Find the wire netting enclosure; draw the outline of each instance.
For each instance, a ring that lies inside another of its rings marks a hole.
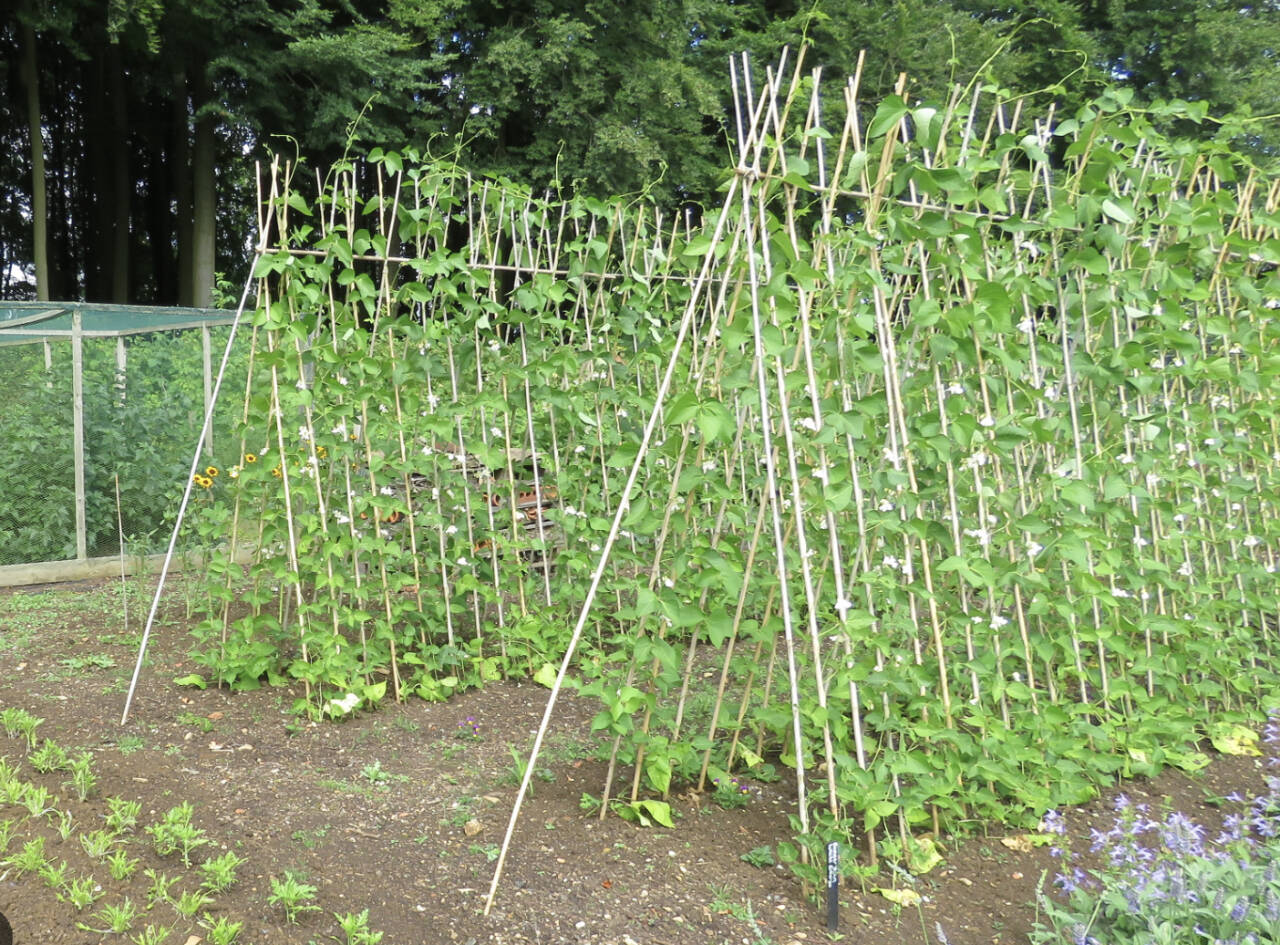
[[[1064,121],[1033,118],[992,90],[959,89],[949,102],[911,107],[901,97],[864,108],[854,80],[831,86],[798,71],[736,80],[739,158],[721,207],[696,227],[635,204],[547,200],[399,154],[374,154],[371,181],[340,167],[317,189],[277,174],[268,188],[275,244],[262,252],[244,438],[223,458],[239,475],[202,521],[227,546],[257,549],[248,571],[215,560],[199,629],[209,676],[232,686],[301,680],[300,712],[338,716],[388,697],[436,699],[501,676],[529,674],[557,690],[567,679],[601,704],[594,726],[611,744],[599,806],[645,822],[667,823],[669,791],[786,773],[796,783],[795,843],[783,857],[812,882],[826,842],[889,830],[907,848],[913,834],[979,816],[1030,826],[1048,806],[1087,800],[1106,779],[1207,763],[1196,744],[1218,724],[1254,717],[1275,698],[1280,424],[1275,410],[1278,182],[1222,145],[1171,141],[1113,96]]]
[[[0,508],[0,567],[95,559],[121,554],[140,556],[162,551],[172,528],[194,445],[198,442],[208,398],[207,384],[226,339],[231,313],[67,303],[0,303]],[[241,389],[222,397],[209,445],[229,436],[242,411],[243,356],[232,369],[241,379]],[[40,568],[8,568],[2,573],[15,582],[41,580]]]

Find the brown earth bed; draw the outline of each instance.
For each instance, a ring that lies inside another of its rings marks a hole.
[[[752,784],[749,804],[729,811],[690,791],[671,798],[676,829],[640,828],[611,815],[602,820],[579,805],[584,793],[600,796],[606,771],[588,727],[596,706],[568,695],[560,702],[491,914],[483,915],[484,902],[518,785],[511,747],[527,753],[549,692],[533,683],[498,683],[438,705],[414,700],[336,723],[312,724],[288,712],[299,691],[272,689],[236,693],[178,687],[173,678],[192,672],[181,588],[167,593],[129,721],[119,724],[149,592],[134,584],[128,630],[122,619],[119,584],[103,582],[0,592],[0,708],[18,706],[45,720],[37,734],[91,753],[99,787],[85,803],[73,797],[63,772],[38,774],[27,764],[25,742],[0,735],[0,752],[29,780],[47,787],[74,819],[66,841],[50,818],[26,819],[21,807],[0,809],[17,824],[8,854],[37,835],[46,837],[46,853],[77,877],[92,876],[102,886],[101,899],[79,912],[38,876],[0,869],[0,909],[12,924],[17,945],[117,943],[129,937],[81,930],[103,906],[130,898],[142,909],[131,934],[141,936],[148,925],[172,928],[165,945],[198,945],[209,933],[163,901],[146,910],[150,870],[179,878],[172,895],[198,887],[199,872],[154,851],[144,828],[185,800],[212,842],[196,852],[196,860],[232,849],[245,860],[234,888],[217,896],[207,913],[243,922],[241,945],[347,943],[335,915],[369,910],[370,928],[384,933],[382,945],[454,943],[589,943],[593,945],[785,945],[841,940],[869,945],[934,942],[938,922],[953,945],[1024,942],[1034,920],[1035,887],[1058,868],[1047,847],[1023,848],[1000,826],[943,845],[945,863],[917,881],[923,905],[905,910],[854,884],[841,888],[838,933],[828,934],[824,913],[781,866],[753,866],[741,856],[786,839],[794,795],[786,783]],[[1262,789],[1260,760],[1220,756],[1196,778],[1175,771],[1124,787],[1130,798],[1216,825],[1222,815],[1221,797]],[[100,827],[111,795],[142,802],[140,823],[127,846],[140,865],[133,878],[118,882],[84,852],[78,837]],[[269,904],[270,880],[289,870],[316,888],[315,909],[289,924],[280,906]],[[1066,816],[1077,849],[1087,849],[1089,828],[1111,824],[1110,795]]]

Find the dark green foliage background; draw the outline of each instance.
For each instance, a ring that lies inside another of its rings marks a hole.
[[[1142,104],[1176,97],[1202,104],[1213,118],[1234,110],[1271,115],[1280,81],[1280,13],[1274,4],[1223,0],[1179,0],[1171,3],[951,0],[818,0],[814,2],[697,0],[652,4],[550,0],[515,5],[487,0],[309,0],[297,3],[161,0],[106,4],[92,0],[23,0],[0,13],[0,51],[11,68],[0,70],[0,142],[12,159],[0,167],[0,246],[7,261],[29,269],[31,171],[24,89],[18,75],[24,26],[34,31],[51,193],[51,297],[166,303],[179,301],[194,172],[191,156],[196,119],[215,123],[218,270],[245,277],[254,219],[254,163],[270,150],[293,151],[319,168],[374,146],[419,149],[478,173],[508,177],[532,188],[605,196],[646,192],[670,212],[716,206],[717,171],[728,162],[733,123],[727,68],[729,59],[750,51],[759,80],[784,45],[809,44],[808,66],[851,77],[866,50],[859,86],[864,100],[877,101],[895,88],[903,72],[910,101],[946,100],[956,86],[986,83],[1034,94],[1036,110],[1068,115],[1105,86],[1128,87]],[[128,286],[114,285],[108,271],[115,213],[128,215]],[[1256,154],[1274,156],[1279,140],[1274,122],[1242,132],[1236,141]],[[6,266],[0,269],[0,293],[29,292]],[[1215,126],[1170,120],[1185,135],[1212,137]],[[131,202],[121,211],[111,195],[119,180],[130,181]],[[840,96],[830,96],[831,119],[843,106]]]

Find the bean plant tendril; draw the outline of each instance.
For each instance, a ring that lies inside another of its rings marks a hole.
[[[551,686],[617,510],[623,515],[567,682],[600,706],[592,724],[610,764],[599,810],[663,821],[670,791],[738,784],[740,798],[779,773],[804,801],[780,858],[813,884],[832,839],[854,865],[865,834],[942,831],[974,817],[1031,827],[1049,810],[1084,801],[1114,779],[1208,764],[1197,745],[1215,723],[1257,723],[1277,688],[1280,420],[1272,393],[1280,375],[1280,182],[1230,147],[1249,125],[1228,120],[1214,141],[1176,141],[1162,129],[1206,117],[1194,102],[1136,108],[1124,90],[1108,91],[1075,115],[1041,115],[997,88],[963,89],[945,103],[858,102],[857,90],[793,68],[737,72],[741,151],[723,213],[669,219],[644,203],[539,196],[411,153],[375,152],[317,177],[277,163],[268,192],[275,244],[258,256],[253,348],[237,445],[224,438],[198,489],[193,534],[212,551],[196,635],[207,681],[234,688],[303,683],[297,712],[336,719],[392,699],[442,699],[492,680],[529,677]],[[1207,840],[1190,825],[1134,811],[1124,829],[1198,856]],[[1270,908],[1262,892],[1221,906],[1253,915]],[[693,308],[689,343],[675,350],[674,327]],[[676,379],[664,404],[653,399],[669,363]],[[642,429],[656,406],[659,426],[641,453]]]

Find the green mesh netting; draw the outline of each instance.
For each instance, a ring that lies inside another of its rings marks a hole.
[[[224,347],[232,312],[54,303],[0,303],[0,566],[77,558],[74,410],[73,316],[81,322],[85,493],[85,551],[88,558],[119,553],[122,533],[127,554],[142,554],[161,549],[168,535],[204,415],[204,346],[200,326],[211,326],[210,339],[214,370]],[[243,388],[228,383],[215,418],[214,442],[228,435],[240,412]],[[124,373],[119,372],[120,346],[124,346]]]

